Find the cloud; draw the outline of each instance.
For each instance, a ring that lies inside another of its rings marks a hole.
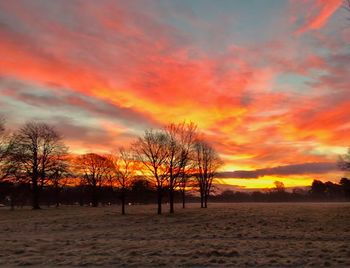
[[[56,109],[67,112],[84,112],[99,118],[108,118],[112,120],[121,122],[130,127],[139,126],[146,128],[158,126],[158,123],[149,118],[145,115],[136,111],[131,108],[121,107],[112,103],[85,95],[76,93],[68,89],[63,88],[56,85],[51,85],[43,86],[21,81],[12,78],[0,77],[0,91],[2,95],[29,105],[36,107]]]
[[[320,174],[339,170],[335,162],[322,162],[320,163],[309,163],[299,164],[280,166],[269,168],[259,169],[250,171],[240,170],[228,172],[222,172],[217,175],[218,178],[257,178],[262,177],[268,175],[286,175],[286,176],[290,175],[313,174]]]
[[[306,1],[306,3],[302,5],[307,13],[304,21],[302,25],[296,30],[295,34],[301,34],[313,30],[317,30],[323,27],[327,22],[333,14],[342,4],[344,0],[314,0],[312,1]],[[302,2],[298,2],[299,5]]]
[[[93,125],[85,124],[82,122],[65,117],[54,117],[54,125],[57,129],[63,136],[65,140],[70,146],[70,150],[73,152],[78,152],[82,153],[87,152],[110,152],[117,149],[118,147],[123,146],[130,143],[135,137],[129,133],[126,129],[118,128],[113,131],[100,125],[96,124]]]
[[[292,165],[299,163],[329,163],[348,145],[349,124],[347,117],[349,113],[349,53],[346,46],[350,36],[344,27],[335,23],[329,24],[330,31],[319,31],[314,35],[296,38],[288,20],[288,10],[282,5],[258,7],[253,4],[249,9],[249,16],[240,10],[240,3],[231,3],[238,7],[224,11],[226,6],[210,2],[206,5],[194,5],[189,1],[159,5],[151,0],[146,6],[137,1],[84,1],[84,6],[78,1],[28,1],[4,1],[0,3],[0,68],[2,78],[0,82],[0,106],[17,122],[32,118],[50,121],[58,120],[65,129],[65,135],[73,148],[79,151],[89,144],[94,148],[102,147],[107,150],[117,144],[130,142],[132,136],[141,133],[142,129],[185,120],[197,123],[201,131],[215,146],[225,160],[225,170],[242,170],[240,176],[262,176],[249,170],[265,170],[265,167]],[[335,13],[338,1],[316,1],[293,2],[298,7],[293,14],[297,16],[294,24],[300,25],[299,33],[322,28]],[[250,19],[254,14],[256,9],[264,19],[257,24]],[[275,15],[269,17],[262,11],[267,9]],[[226,11],[232,19],[222,16]],[[83,133],[80,139],[75,133]],[[294,172],[302,172],[296,167]]]

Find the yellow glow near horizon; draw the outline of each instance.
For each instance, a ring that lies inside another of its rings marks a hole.
[[[276,181],[280,181],[284,183],[285,187],[295,187],[308,186],[312,184],[313,178],[306,176],[281,177],[277,176],[264,176],[262,177],[250,179],[238,178],[231,178],[217,180],[218,184],[219,183],[236,186],[243,187],[247,189],[262,188],[274,188],[274,182]]]

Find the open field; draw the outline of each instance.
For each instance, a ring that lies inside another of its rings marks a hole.
[[[118,206],[96,208],[66,207],[46,209],[39,211],[33,211],[26,209],[10,211],[6,208],[0,208],[0,265],[30,265],[55,266],[59,265],[74,266],[96,265],[117,266],[279,266],[333,266],[350,267],[350,203],[315,203],[311,204],[299,203],[274,203],[270,204],[256,203],[243,203],[239,204],[209,204],[209,209],[200,209],[196,203],[184,210],[177,208],[175,215],[164,214],[160,216],[155,215],[155,206],[127,206],[127,216],[120,216]]]

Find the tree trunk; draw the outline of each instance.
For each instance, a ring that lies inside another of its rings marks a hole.
[[[33,175],[32,182],[32,208],[33,210],[40,209],[39,202],[39,190],[37,178],[34,176]]]
[[[185,206],[185,190],[184,188],[181,192],[182,196],[182,207],[184,210]]]
[[[161,188],[157,188],[157,197],[158,209],[157,213],[159,216],[162,212],[162,190]]]
[[[207,208],[207,204],[208,196],[209,195],[205,194],[204,199],[204,208]]]
[[[169,189],[169,197],[170,211],[168,212],[173,213],[174,213],[174,191],[173,186],[170,186]]]
[[[200,194],[201,208],[204,208],[204,200],[203,193],[201,190]]]
[[[32,175],[31,180],[32,178],[32,208],[33,210],[40,209],[39,202],[39,192],[38,181],[39,177],[38,168],[38,156],[36,148],[33,153],[33,160]]]
[[[121,191],[121,202],[122,206],[121,211],[122,215],[125,215],[125,188],[123,187]]]

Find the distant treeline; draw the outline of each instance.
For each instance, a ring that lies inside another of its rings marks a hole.
[[[292,192],[287,192],[283,187],[270,189],[270,190],[249,192],[235,191],[227,190],[218,195],[213,195],[210,197],[210,201],[215,202],[323,202],[350,201],[350,180],[346,178],[342,178],[338,184],[329,181],[324,183],[324,182],[318,180],[314,180],[309,190],[298,188],[293,189]]]
[[[94,190],[90,185],[64,186],[58,188],[51,185],[43,187],[40,193],[40,206],[47,206],[73,205],[88,206],[93,206],[91,199],[91,195]],[[7,181],[5,182],[0,182],[0,204],[12,207],[12,208],[19,207],[30,206],[32,201],[31,196],[31,183],[14,183]],[[131,205],[146,204],[154,204],[157,199],[157,189],[147,180],[139,179],[134,181],[133,181],[131,185],[125,189],[126,203]],[[121,188],[117,188],[108,186],[102,186],[99,190],[99,205],[104,205],[121,204]],[[189,193],[187,196],[187,202],[200,202],[200,197]],[[182,202],[182,195],[180,191],[175,191],[174,198],[174,202]],[[165,189],[163,203],[169,203],[168,193]]]
[[[214,202],[323,202],[350,201],[350,180],[346,178],[342,178],[339,183],[327,182],[324,183],[318,180],[314,180],[310,190],[295,188],[292,192],[288,192],[282,187],[277,187],[269,190],[249,192],[226,190],[218,194],[209,196],[209,201]],[[84,184],[79,186],[69,186],[58,188],[51,186],[45,186],[42,191],[40,198],[42,206],[76,205],[85,206],[92,206],[91,197],[92,188]],[[31,205],[31,185],[28,183],[16,184],[9,182],[2,182],[0,185],[0,203],[14,208]],[[155,203],[157,192],[156,188],[151,185],[149,181],[140,179],[134,181],[126,190],[126,203],[132,205]],[[109,187],[101,187],[99,201],[101,205],[121,204],[121,190]],[[200,197],[193,192],[187,195],[187,202],[200,202]],[[179,203],[182,202],[181,191],[175,191],[174,201]],[[165,194],[164,203],[168,203],[168,194]]]

